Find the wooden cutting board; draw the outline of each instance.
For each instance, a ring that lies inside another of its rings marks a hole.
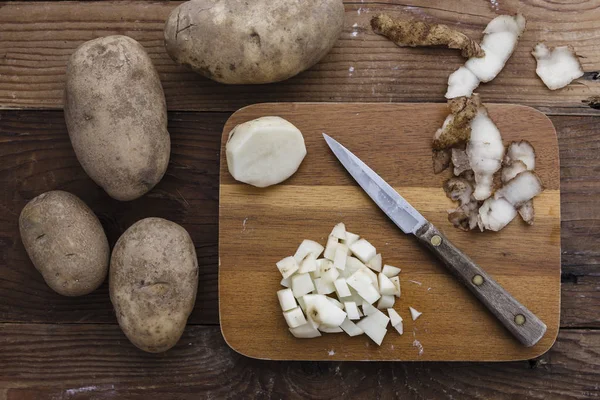
[[[434,175],[432,171],[430,141],[448,113],[445,104],[293,103],[254,104],[236,112],[224,126],[221,154],[219,240],[219,296],[221,329],[227,343],[236,351],[249,357],[276,360],[365,360],[497,361],[529,359],[541,355],[551,347],[558,333],[560,312],[560,200],[558,147],[556,133],[550,120],[540,112],[525,106],[502,104],[488,104],[489,114],[502,133],[505,142],[528,139],[537,151],[536,170],[547,189],[535,199],[536,225],[528,226],[517,218],[500,233],[461,232],[447,221],[447,209],[454,206],[441,189],[450,172]],[[380,348],[364,335],[350,338],[345,334],[327,334],[315,339],[296,339],[289,333],[277,300],[280,278],[275,262],[292,254],[303,239],[312,239],[324,244],[333,226],[344,221],[348,230],[368,239],[382,254],[384,263],[401,267],[402,295],[394,307],[404,319],[404,335],[399,336],[391,326]],[[322,131],[338,140],[378,173],[414,206],[520,301],[547,323],[547,333],[532,349],[521,346],[469,292],[463,287],[412,237],[403,234],[363,192],[333,155],[322,138]],[[237,124],[269,114],[286,118],[303,132],[308,153],[297,173],[281,184],[263,190],[236,182],[228,172],[225,151],[229,131]],[[413,323],[408,310],[409,305],[424,313]]]

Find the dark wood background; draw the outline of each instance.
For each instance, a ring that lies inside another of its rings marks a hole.
[[[419,399],[510,398],[579,399],[600,397],[600,183],[600,111],[589,106],[588,99],[600,95],[600,45],[600,1],[476,0],[460,1],[390,0],[373,2],[346,2],[345,30],[331,53],[313,68],[283,83],[258,86],[226,86],[204,79],[174,64],[163,49],[162,30],[167,14],[179,3],[134,1],[114,2],[0,2],[0,399],[142,398],[208,398],[219,399],[316,398]],[[222,126],[233,111],[244,105],[267,101],[442,102],[448,74],[463,62],[457,53],[443,49],[401,49],[369,31],[368,22],[372,15],[383,10],[450,24],[477,38],[488,21],[500,13],[523,12],[528,19],[528,28],[502,74],[478,90],[485,101],[527,104],[548,114],[558,131],[561,163],[562,271],[562,301],[561,330],[553,348],[537,360],[506,363],[416,363],[271,362],[248,359],[228,349],[218,327],[217,269],[219,145]],[[105,285],[90,295],[72,299],[52,293],[26,256],[17,231],[17,216],[26,202],[42,192],[54,189],[68,190],[83,198],[99,216],[112,243],[134,221],[147,216],[162,216],[184,225],[195,241],[201,271],[198,300],[180,344],[165,354],[146,354],[133,347],[118,328]],[[165,178],[151,193],[133,202],[121,203],[110,199],[87,177],[76,160],[65,129],[61,101],[66,59],[81,42],[109,34],[126,34],[140,41],[152,58],[161,76],[169,107],[169,128],[172,138],[171,162]],[[535,75],[535,63],[529,52],[539,40],[554,45],[572,44],[581,57],[586,76],[560,91],[550,92]]]

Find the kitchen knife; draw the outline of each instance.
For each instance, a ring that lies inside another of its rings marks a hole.
[[[390,219],[406,234],[412,234],[426,247],[435,254],[456,277],[469,289],[523,345],[530,347],[536,344],[543,336],[546,330],[545,324],[497,283],[480,267],[456,247],[436,228],[428,221],[385,181],[351,152],[331,137],[323,133],[324,138],[336,157],[362,188]]]

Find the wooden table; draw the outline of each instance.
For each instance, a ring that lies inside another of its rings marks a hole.
[[[600,112],[584,101],[600,94],[596,71],[600,69],[600,1],[575,2],[491,0],[487,1],[383,1],[346,2],[345,30],[331,53],[312,69],[283,83],[259,86],[225,86],[209,81],[174,64],[163,49],[162,30],[165,18],[177,2],[0,2],[0,284],[0,399],[137,398],[261,398],[429,398],[600,398],[600,179]],[[217,268],[219,144],[222,126],[232,112],[247,104],[270,101],[442,102],[448,76],[462,61],[456,52],[444,49],[401,49],[371,32],[367,24],[371,16],[383,10],[450,24],[477,38],[487,22],[497,14],[523,12],[529,23],[514,55],[496,80],[477,89],[486,102],[508,102],[533,106],[549,115],[557,129],[560,144],[562,197],[562,328],[553,349],[539,359],[522,362],[498,363],[412,363],[272,362],[252,360],[234,353],[223,341],[218,324]],[[26,202],[42,192],[61,188],[79,195],[99,215],[112,244],[125,229],[141,217],[156,216],[172,219],[187,228],[195,241],[201,272],[197,303],[181,342],[166,354],[148,355],[131,346],[117,325],[105,285],[90,295],[70,299],[52,293],[26,256],[18,234],[17,217]],[[172,145],[171,163],[163,181],[148,195],[127,204],[112,200],[87,177],[74,156],[67,134],[61,109],[65,62],[76,46],[89,39],[110,34],[127,34],[144,44],[159,71],[167,97]],[[536,76],[530,50],[539,40],[554,45],[573,44],[588,74],[564,90],[548,91]]]

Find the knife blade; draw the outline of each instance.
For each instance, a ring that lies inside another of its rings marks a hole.
[[[457,277],[520,342],[527,347],[535,345],[543,336],[546,331],[546,325],[534,314],[520,303],[503,288],[487,273],[454,245],[436,228],[412,206],[382,178],[350,151],[327,134],[323,133],[323,137],[335,156],[360,186],[388,217],[406,234],[412,234],[427,248],[435,254],[453,274]]]

